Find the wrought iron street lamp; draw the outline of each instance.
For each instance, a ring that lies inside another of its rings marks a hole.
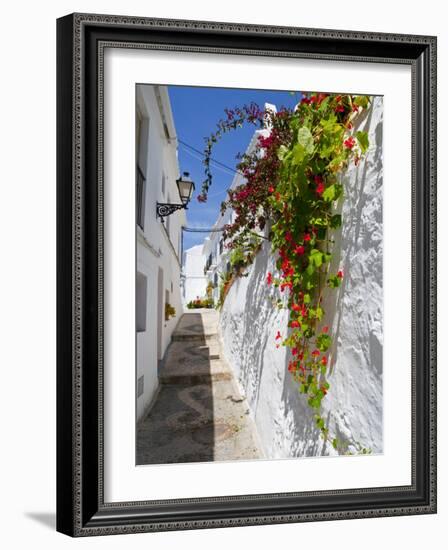
[[[195,187],[194,183],[191,179],[188,172],[183,172],[183,175],[178,179],[176,181],[181,202],[181,204],[163,203],[157,202],[156,209],[157,213],[157,217],[160,217],[163,224],[164,218],[181,209],[187,209],[188,204],[190,201]]]

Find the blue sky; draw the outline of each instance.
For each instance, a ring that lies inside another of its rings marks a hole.
[[[279,110],[282,106],[293,108],[300,97],[287,91],[252,90],[171,86],[168,87],[177,135],[180,140],[200,151],[204,151],[205,139],[215,131],[217,122],[226,115],[223,109],[248,104],[252,101],[263,107],[266,102],[275,104]],[[203,156],[191,150],[179,142],[179,164],[181,172],[188,171],[195,184],[195,192],[187,211],[187,226],[192,227],[211,228],[217,219],[221,202],[225,199],[227,189],[231,184],[234,173],[212,163],[213,182],[206,203],[199,203],[196,197],[200,192],[204,175]],[[255,129],[254,125],[248,124],[242,128],[227,134],[214,146],[212,158],[235,170],[237,162],[236,155],[245,151]],[[196,244],[202,243],[207,234],[184,232],[184,251]]]

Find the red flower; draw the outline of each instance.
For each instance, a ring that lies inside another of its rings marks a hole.
[[[273,278],[271,272],[268,272],[266,279],[266,281],[268,285],[272,284],[273,280]]]
[[[315,175],[313,179],[316,184],[320,184],[324,182],[323,177],[320,175]]]
[[[316,357],[320,355],[320,351],[316,349],[314,351],[313,349],[312,356],[315,357]]]
[[[309,242],[311,240],[311,236],[309,234],[305,234],[303,239],[305,242]]]
[[[319,196],[320,195],[324,192],[325,188],[323,184],[321,183],[320,182],[316,188],[316,192]]]
[[[338,276],[341,280],[342,279],[344,275],[343,276],[343,271],[341,270],[339,270],[337,274],[337,278]]]
[[[285,282],[280,285],[280,290],[283,292],[285,288],[287,288],[291,289],[292,287],[292,282]]]
[[[271,185],[268,189],[269,193],[273,193],[274,191],[274,187],[272,186]]]
[[[275,340],[281,339],[281,335],[279,331],[277,331],[277,336],[276,334]]]
[[[325,356],[323,356],[321,360],[322,365],[325,366],[327,365],[327,357]]]
[[[322,330],[323,333],[328,333],[329,328],[328,326],[324,326]]]
[[[335,112],[344,112],[345,110],[343,105],[339,105],[335,108]]]
[[[303,255],[305,251],[305,250],[304,246],[300,245],[299,245],[294,248],[294,252],[298,255]]]
[[[292,355],[294,355],[294,356],[298,354],[298,349],[296,348],[292,348]]]
[[[290,242],[292,241],[292,236],[291,232],[287,231],[285,234],[285,239]]]
[[[298,304],[293,303],[291,307],[292,310],[298,312],[302,309],[301,308]]]
[[[344,141],[344,146],[349,149],[352,149],[355,144],[355,139],[351,136]]]
[[[292,327],[290,328],[300,328],[300,324],[299,321],[295,320],[293,321],[292,321],[290,326]]]

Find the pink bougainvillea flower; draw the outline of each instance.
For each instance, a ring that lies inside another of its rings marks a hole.
[[[294,347],[291,351],[294,356],[298,354],[298,349]]]
[[[342,105],[337,105],[335,109],[335,112],[344,112],[345,110],[344,106]]]
[[[277,340],[282,338],[282,337],[279,331],[278,330],[275,338]]]
[[[316,357],[320,355],[320,351],[316,349],[314,351],[313,349],[312,356],[315,357]]]
[[[273,278],[271,272],[268,272],[266,279],[267,284],[270,285],[272,284],[273,280]]]
[[[309,242],[311,239],[311,237],[308,233],[304,235],[303,239],[305,242]]]
[[[344,146],[349,149],[352,149],[355,144],[355,139],[351,136],[344,141]]]
[[[324,183],[319,183],[316,188],[316,192],[319,196],[320,195],[324,192],[325,188],[323,184]]]
[[[342,279],[344,275],[342,270],[339,270],[337,274],[337,278],[338,276],[341,280]]]
[[[294,311],[298,312],[302,309],[301,308],[298,304],[294,303],[291,305],[291,309]]]
[[[294,248],[294,252],[299,256],[304,254],[305,250],[304,246],[300,245],[299,245]]]
[[[300,326],[300,325],[299,321],[295,320],[293,321],[292,321],[290,326],[292,327],[290,328],[299,328]]]

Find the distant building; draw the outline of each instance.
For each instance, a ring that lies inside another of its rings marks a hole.
[[[206,297],[207,279],[204,271],[205,263],[205,257],[203,253],[203,245],[197,245],[190,248],[184,252],[183,285],[183,301],[184,305],[198,297]]]
[[[158,386],[158,362],[162,359],[183,309],[180,290],[181,250],[181,240],[182,226],[186,224],[185,210],[180,210],[165,218],[164,224],[156,216],[156,202],[180,203],[176,181],[180,176],[177,155],[177,138],[167,88],[163,86],[138,85],[136,95],[136,235],[137,245],[136,303],[137,359],[137,419],[141,417],[155,396]],[[165,312],[171,305],[177,313],[168,319]]]

